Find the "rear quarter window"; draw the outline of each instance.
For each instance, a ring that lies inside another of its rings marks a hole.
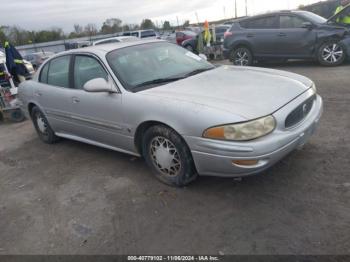
[[[48,74],[49,64],[51,63],[46,63],[40,73],[39,80],[39,82],[47,84]]]

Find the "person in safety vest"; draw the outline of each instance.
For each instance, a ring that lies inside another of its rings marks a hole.
[[[343,14],[345,15],[340,15],[340,16],[337,20],[338,24],[339,23],[350,25],[350,14]],[[350,0],[342,0],[341,3],[341,5],[337,7],[336,12],[335,10],[335,15],[341,12],[346,6],[350,4]]]
[[[21,82],[26,81],[25,76],[29,74],[29,73],[26,67],[25,67],[23,59],[19,52],[10,43],[6,41],[4,45],[6,57],[6,65],[9,72],[14,78],[17,82]]]

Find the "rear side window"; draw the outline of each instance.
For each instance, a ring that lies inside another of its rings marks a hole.
[[[39,82],[44,83],[46,83],[47,85],[48,79],[48,75],[49,63],[47,63],[47,65],[46,63],[40,73]]]
[[[275,16],[269,16],[260,18],[245,20],[240,22],[241,27],[249,29],[277,29],[279,26],[277,22],[277,17]]]
[[[150,31],[145,31],[141,32],[141,38],[154,37],[156,36],[156,33],[152,30],[148,30]]]
[[[85,56],[79,55],[75,57],[74,68],[74,88],[78,89],[82,89],[86,82],[96,78],[104,78],[107,82],[108,80],[108,76],[106,72],[99,62],[94,58],[89,56]]]
[[[296,16],[285,15],[281,15],[280,18],[280,28],[301,28],[303,27],[303,23],[307,21],[301,18]]]
[[[50,85],[62,87],[69,88],[69,72],[70,56],[63,56],[54,59],[50,61],[49,71],[48,72],[47,83]]]
[[[139,32],[133,32],[132,31],[131,36],[139,37]]]

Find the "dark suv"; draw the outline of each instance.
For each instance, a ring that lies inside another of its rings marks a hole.
[[[224,48],[224,56],[232,61],[234,65],[252,65],[254,61],[260,61],[276,59],[280,60],[297,59],[316,59],[323,65],[330,66],[334,66],[342,64],[348,55],[350,57],[350,48],[349,25],[346,25],[338,23],[340,14],[327,20],[313,13],[305,11],[283,11],[235,20],[230,30],[225,33]],[[340,13],[349,12],[349,6]]]

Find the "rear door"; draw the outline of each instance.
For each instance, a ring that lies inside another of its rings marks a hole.
[[[39,80],[37,85],[35,85],[34,91],[34,95],[37,103],[48,119],[49,123],[56,132],[71,133],[72,129],[71,128],[72,121],[71,117],[72,111],[71,94],[69,74],[70,68],[71,55],[65,55],[56,58],[45,64],[43,68],[40,72]]]
[[[278,38],[276,42],[276,51],[279,55],[288,57],[293,58],[293,57],[297,58],[310,57],[314,52],[315,46],[317,39],[317,35],[316,30],[309,28],[304,27],[303,25],[307,20],[299,16],[292,14],[283,14],[279,16],[279,20],[280,28],[277,34]]]
[[[253,52],[255,56],[271,56],[275,55],[276,42],[277,38],[277,32],[279,27],[278,22],[278,15],[269,15],[252,19],[244,20],[240,22],[240,26],[245,29],[244,34],[245,32],[245,37],[250,44]]]

